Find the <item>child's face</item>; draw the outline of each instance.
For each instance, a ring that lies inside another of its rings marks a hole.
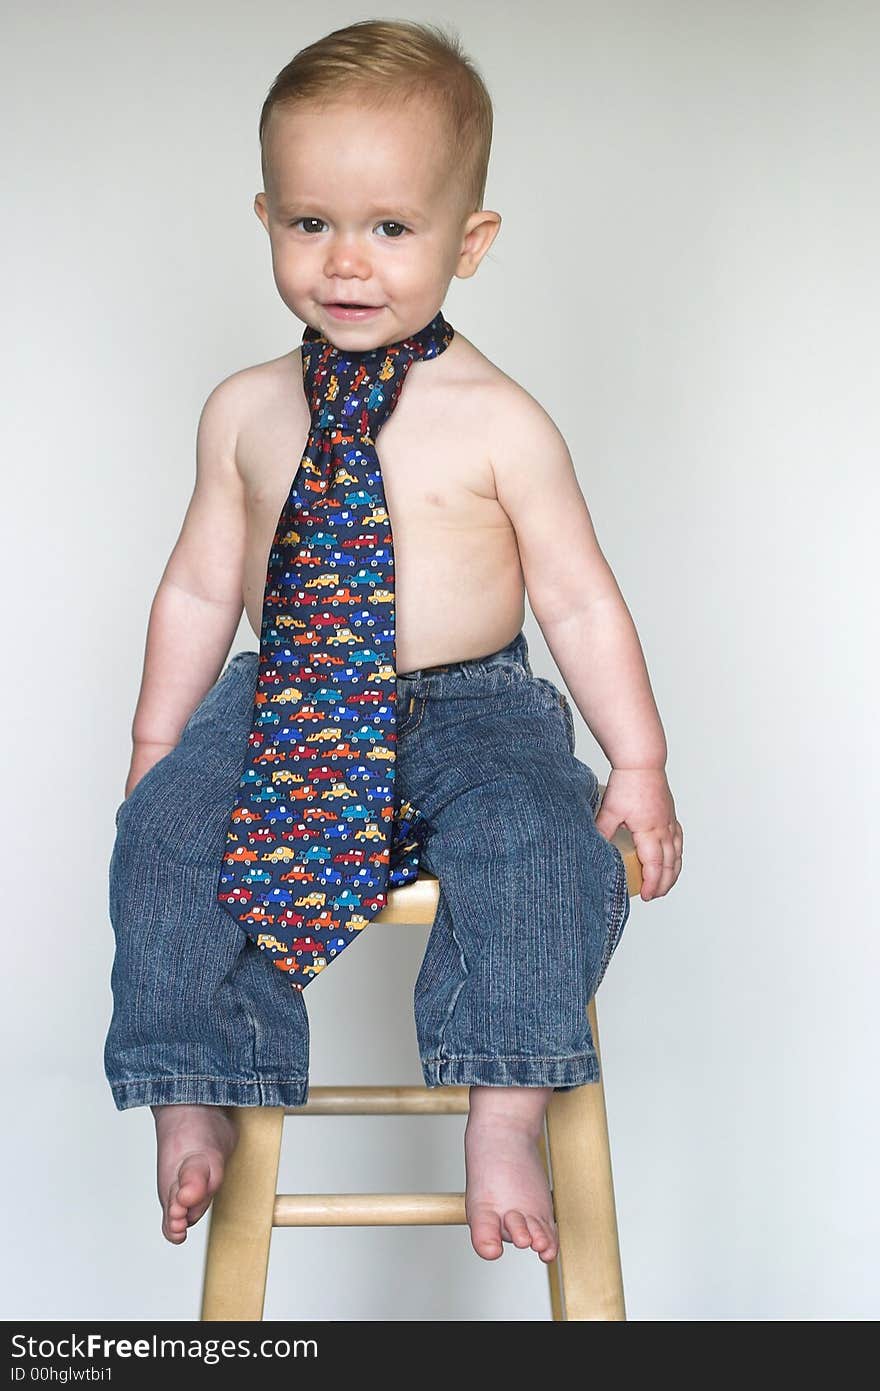
[[[456,171],[449,169],[441,120],[431,106],[418,100],[374,112],[347,100],[321,110],[312,106],[273,110],[265,140],[268,188],[256,196],[255,210],[269,233],[275,280],[283,301],[296,315],[340,347],[361,351],[394,342],[423,328],[439,310],[453,274],[471,275],[497,232],[498,214],[466,212]],[[329,306],[339,301],[376,307],[361,320],[336,317]]]

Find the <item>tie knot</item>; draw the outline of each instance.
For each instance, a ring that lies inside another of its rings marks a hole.
[[[430,359],[444,351],[454,336],[454,329],[439,312],[420,332],[399,341],[364,351],[342,349],[333,344],[321,333],[307,325],[303,335],[302,352],[304,387],[314,427],[374,437],[397,403],[407,371],[414,361]]]

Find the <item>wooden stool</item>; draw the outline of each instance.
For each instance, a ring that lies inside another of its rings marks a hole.
[[[261,1321],[263,1313],[271,1237],[273,1227],[466,1224],[464,1193],[280,1194],[276,1193],[284,1118],[289,1115],[431,1115],[468,1114],[469,1086],[311,1086],[307,1103],[299,1107],[245,1107],[232,1110],[240,1135],[210,1211],[201,1311],[202,1321]],[[550,1096],[540,1148],[551,1189],[559,1237],[559,1255],[547,1264],[552,1320],[626,1320],[604,1090],[601,1080]],[[439,879],[422,871],[415,882],[390,893],[387,906],[373,923],[433,924],[439,897]],[[630,833],[622,826],[613,838],[625,861],[629,896],[641,889],[641,868]],[[595,997],[587,1009],[601,1068]]]

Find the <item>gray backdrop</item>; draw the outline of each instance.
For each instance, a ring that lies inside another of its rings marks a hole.
[[[272,77],[297,49],[335,26],[377,14],[453,22],[483,71],[496,105],[496,135],[486,205],[504,214],[503,230],[474,281],[452,282],[447,317],[546,406],[568,440],[599,536],[640,632],[670,746],[668,773],[685,833],[684,874],[666,898],[633,906],[626,934],[598,999],[628,1312],[631,1320],[876,1318],[877,1150],[876,678],[878,9],[868,2],[412,3],[400,12],[353,4],[331,15],[302,2],[163,3],[37,5],[6,12],[0,96],[3,105],[5,581],[7,604],[4,1045],[5,1318],[197,1318],[206,1220],[176,1249],[160,1237],[152,1118],[146,1109],[116,1113],[102,1070],[112,951],[105,878],[127,763],[149,605],[192,492],[198,412],[224,376],[295,347],[303,333],[273,288],[267,239],[251,208],[260,180],[256,128]],[[474,1255],[464,1228],[276,1232],[266,1317],[548,1319],[545,1267],[532,1252],[510,1248],[493,1264]],[[410,997],[427,930],[380,926],[310,996],[313,1083],[420,1082]],[[458,1189],[463,1185],[462,1119],[288,1120],[281,1189]],[[526,629],[538,674],[558,676],[531,614]],[[608,765],[580,719],[577,752],[605,780]],[[236,648],[257,645],[243,622]]]

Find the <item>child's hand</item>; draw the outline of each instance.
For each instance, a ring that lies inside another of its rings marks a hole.
[[[151,767],[175,748],[175,744],[138,741],[134,746],[130,767],[125,786],[124,797],[126,801],[136,786]]]
[[[642,885],[640,896],[644,901],[666,894],[679,877],[682,865],[683,830],[675,815],[674,803],[664,769],[652,768],[639,769],[618,768],[611,771],[595,824],[600,833],[610,840],[621,824],[625,824],[632,836],[642,869]]]

